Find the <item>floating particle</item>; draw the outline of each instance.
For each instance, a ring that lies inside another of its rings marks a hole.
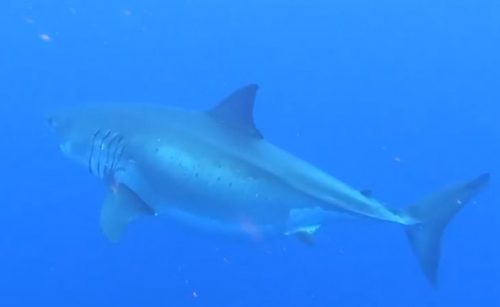
[[[122,11],[122,15],[128,17],[132,16],[132,11],[128,9],[123,9]]]
[[[48,42],[51,41],[51,37],[46,33],[43,33],[39,35],[39,38],[44,41]]]
[[[198,297],[198,293],[196,291],[192,291],[192,294],[193,298],[197,299]]]
[[[35,24],[36,22],[35,20],[29,17],[25,17],[24,20],[26,23],[31,24]]]
[[[397,157],[394,157],[394,161],[398,163],[402,162],[401,161],[401,158],[399,156],[395,156]]]

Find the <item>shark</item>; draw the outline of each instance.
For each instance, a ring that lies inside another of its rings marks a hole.
[[[275,235],[295,236],[309,245],[320,227],[340,216],[356,217],[402,225],[424,274],[431,283],[437,284],[442,235],[451,219],[490,182],[490,173],[484,173],[470,180],[451,185],[405,207],[390,207],[374,198],[369,191],[356,189],[307,162],[266,140],[255,124],[253,113],[258,88],[257,84],[249,84],[237,90],[208,110],[189,110],[157,104],[88,104],[64,108],[50,114],[46,118],[49,127],[57,135],[62,153],[87,169],[89,173],[101,179],[106,187],[106,194],[101,208],[100,225],[106,238],[114,242],[119,241],[130,223],[141,217],[164,216],[201,229],[235,233],[262,238]]]

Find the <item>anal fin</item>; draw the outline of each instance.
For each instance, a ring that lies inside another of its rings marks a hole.
[[[119,241],[128,224],[140,216],[153,215],[155,214],[154,210],[150,207],[136,194],[125,185],[119,185],[109,191],[102,206],[100,221],[102,230],[108,239],[113,242]]]

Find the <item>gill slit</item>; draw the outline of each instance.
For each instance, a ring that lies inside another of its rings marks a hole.
[[[91,145],[88,158],[88,169],[91,175],[95,175],[103,179],[111,174],[118,167],[123,155],[126,145],[124,142],[124,137],[118,133],[108,129],[104,134],[103,131],[100,127],[94,133],[91,140]]]
[[[115,133],[109,142],[107,151],[105,168],[106,176],[109,175],[115,169],[117,161],[116,160],[116,153],[118,150],[121,144],[121,140],[123,139],[119,134]]]
[[[111,130],[107,130],[107,131],[104,135],[100,141],[100,145],[98,149],[97,168],[97,172],[99,177],[104,178],[104,173],[105,169],[104,168],[101,173],[101,161],[102,160],[101,155],[104,149],[108,150],[107,149],[106,143],[105,143],[107,139],[111,134]],[[105,163],[103,166],[105,167]]]
[[[93,168],[93,159],[95,148],[97,138],[100,133],[101,129],[97,129],[93,135],[92,138],[91,143],[91,147],[88,160],[88,167],[89,173],[94,175]]]

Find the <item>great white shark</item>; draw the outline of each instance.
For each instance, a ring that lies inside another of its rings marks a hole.
[[[101,212],[101,227],[106,237],[112,241],[118,241],[129,223],[142,216],[164,215],[198,227],[263,236],[275,234],[294,235],[309,243],[318,228],[340,214],[400,224],[404,227],[410,243],[427,278],[433,283],[437,282],[441,238],[446,226],[455,214],[489,182],[490,175],[485,173],[469,181],[452,185],[402,209],[388,207],[367,193],[351,187],[310,164],[268,142],[254,124],[253,109],[258,86],[251,84],[237,90],[208,111],[191,111],[161,105],[119,104],[86,105],[62,110],[47,117],[48,124],[60,139],[60,148],[65,155],[81,164],[92,174],[102,179],[108,188]]]

